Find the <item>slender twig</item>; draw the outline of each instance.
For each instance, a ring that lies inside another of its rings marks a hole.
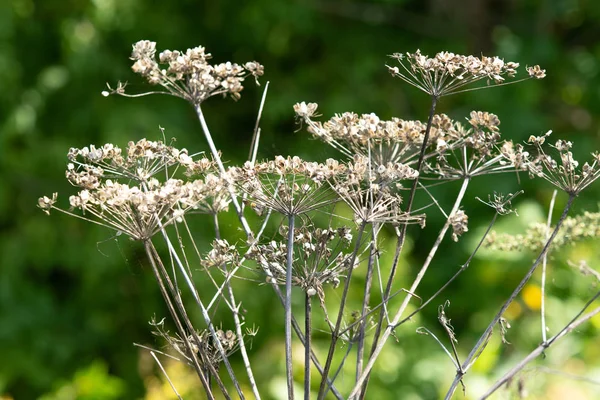
[[[359,329],[357,344],[356,378],[357,380],[362,371],[364,352],[365,335],[366,325],[366,317],[368,310],[370,299],[370,293],[373,275],[374,266],[373,266],[377,251],[376,242],[376,236],[377,228],[374,223],[372,234],[372,240],[370,244],[370,251],[365,281],[364,290],[363,301],[360,318]]]
[[[362,392],[360,398],[364,398],[372,365],[369,366],[370,361],[374,358],[374,354],[379,345],[380,335],[383,328],[384,318],[387,318],[387,302],[392,289],[392,286],[406,237],[407,225],[403,225],[400,230],[397,241],[394,257],[383,297],[384,308],[377,323],[368,363],[363,372],[357,381],[355,388],[363,384]],[[425,153],[427,148],[434,115],[438,99],[436,96],[432,96],[432,100],[426,128],[417,163],[416,170],[420,173],[422,169]],[[406,213],[410,214],[415,196],[419,178],[417,177],[413,182],[410,190],[406,207]],[[351,397],[355,396],[357,391],[353,389],[350,396]]]
[[[170,378],[167,373],[160,361],[155,354],[154,351],[150,351],[151,356],[152,356],[158,365],[162,372],[166,378],[173,391],[179,400],[183,400],[183,399],[176,389]]]
[[[230,301],[233,306],[230,308],[232,312],[237,335],[239,339],[238,342],[239,348],[249,381],[254,395],[257,400],[260,400],[261,398],[254,376],[245,344],[243,331],[242,330],[242,323],[239,317],[239,308],[241,307],[241,303],[235,307],[236,301],[232,287],[228,278],[226,280],[225,286],[229,295]],[[221,237],[219,228],[218,215],[213,213],[213,221],[215,228],[215,239],[220,239]]]
[[[310,400],[311,378],[311,352],[312,316],[312,304],[311,306],[312,297],[307,293],[305,293],[305,343],[304,345],[305,349],[304,392],[304,400]]]
[[[355,261],[361,245],[362,237],[366,227],[366,222],[362,222],[359,228],[355,246],[350,260],[348,264],[348,270],[341,298],[336,324],[332,333],[331,340],[327,357],[323,371],[323,378],[321,382],[317,399],[322,400],[326,394],[327,380],[328,374],[332,363],[336,345],[339,338],[339,334],[345,306],[348,294]]]
[[[200,365],[195,352],[193,351],[187,335],[182,325],[165,286],[163,282],[154,257],[153,246],[149,240],[144,242],[144,247],[149,260],[163,298],[167,306],[181,338],[192,361],[192,363],[209,399],[214,399],[214,395]],[[224,394],[226,398],[230,399],[230,398],[225,390]]]
[[[545,314],[545,300],[546,280],[547,258],[547,254],[543,256],[542,266],[541,289],[541,308],[540,306],[541,320],[542,342],[545,343],[547,339],[547,330]],[[546,232],[545,239],[548,240],[551,230],[551,223],[554,206],[557,193],[557,190],[554,190],[551,200],[548,213],[546,228]]]
[[[469,184],[470,180],[467,176],[464,180],[448,218],[439,233],[425,261],[409,290],[410,293],[414,293],[422,280],[430,265],[445,235],[451,224],[451,219],[459,209]],[[383,349],[386,341],[392,333],[395,326],[399,321],[410,302],[411,296],[407,296],[394,316],[385,329],[381,336],[381,340],[374,344],[372,351],[363,373],[359,378],[349,397],[350,399],[357,394],[359,387],[369,377],[367,375],[372,368],[378,356]],[[363,397],[366,390],[366,385],[363,386],[361,397]]]
[[[199,103],[195,108],[197,114],[207,142],[211,151],[213,158],[217,164],[222,175],[225,176],[226,172],[217,149],[216,148],[200,105]],[[228,190],[233,204],[241,224],[248,237],[248,241],[252,239],[251,229],[243,213],[243,211],[232,186],[228,186]]]
[[[572,331],[598,314],[600,314],[600,306],[590,312],[579,318],[587,308],[590,305],[600,296],[600,292],[597,292],[586,304],[580,312],[558,333],[547,341],[542,343],[509,371],[502,376],[485,394],[480,397],[481,400],[488,398],[492,394],[500,387],[526,366],[530,362],[545,352],[545,350],[558,340],[565,336]]]
[[[286,264],[285,307],[285,348],[286,370],[286,377],[288,393],[288,400],[294,400],[294,397],[292,362],[292,327],[291,329],[292,312],[291,308],[292,304],[292,283],[294,235],[295,221],[295,215],[291,214],[288,218],[287,256]]]
[[[524,277],[507,300],[482,334],[463,363],[462,368],[464,374],[475,361],[477,357],[482,351],[490,336],[493,329],[509,306],[525,286],[544,257],[549,250],[552,243],[564,221],[565,220],[575,198],[575,194],[570,194],[562,214],[557,223],[554,230],[548,239],[542,251]],[[445,397],[446,400],[450,400],[457,386],[462,379],[462,374],[457,373]]]
[[[169,290],[181,317],[190,334],[194,339],[199,350],[203,348],[202,342],[188,316],[179,292],[174,286],[162,261],[155,247],[152,242],[147,242],[149,245],[149,250],[152,254],[158,272],[162,278],[161,283]],[[202,314],[217,348],[225,365],[232,380],[240,398],[244,399],[243,393],[232,369],[226,354],[216,333],[213,325],[204,307],[201,304]],[[203,366],[208,369],[223,393],[228,392],[211,360],[206,359]],[[176,253],[172,254],[179,265],[181,271],[185,271]],[[167,242],[172,250],[172,245],[170,241]],[[166,234],[163,228],[163,234]],[[194,287],[192,293],[196,290]]]
[[[393,324],[393,329],[394,329],[408,321],[415,315],[423,309],[436,298],[463,272],[469,267],[472,260],[479,250],[492,228],[498,216],[497,212],[493,217],[485,232],[479,241],[476,247],[467,260],[455,274],[448,280],[428,299],[420,306],[407,316],[394,325]]]

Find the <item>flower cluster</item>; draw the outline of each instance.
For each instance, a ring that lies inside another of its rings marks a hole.
[[[205,173],[211,171],[216,171],[214,162],[204,157],[195,161],[188,154],[187,149],[178,149],[159,141],[150,141],[146,139],[142,139],[137,142],[130,141],[125,150],[111,144],[106,144],[101,147],[97,147],[93,145],[79,149],[71,148],[68,154],[69,162],[66,177],[74,186],[90,189],[97,188],[101,178],[119,178],[130,179],[137,182],[145,182],[158,173],[164,172],[170,167],[183,167],[191,174]]]
[[[375,167],[370,162],[369,158],[356,155],[353,162],[348,163],[347,172],[342,179],[335,179],[332,187],[338,195],[354,213],[355,222],[359,225],[366,223],[389,223],[396,225],[407,223],[418,223],[424,226],[424,216],[420,215],[414,216],[408,214],[401,209],[402,197],[395,191],[402,187],[402,181],[415,179],[419,176],[417,171],[401,163],[389,163]]]
[[[301,288],[310,296],[318,295],[319,299],[324,300],[324,285],[329,284],[336,288],[349,268],[358,266],[358,262],[349,250],[352,239],[351,229],[344,227],[336,229],[330,228],[323,229],[308,225],[301,227],[294,229],[294,259],[292,263],[292,284]],[[284,285],[286,278],[287,252],[287,243],[274,240],[266,244],[255,244],[247,254],[248,258],[256,261],[261,269],[266,273],[270,282]],[[287,227],[281,226],[280,233],[283,237],[287,236]],[[354,264],[350,265],[354,259]]]
[[[530,159],[529,153],[519,144],[515,145],[512,141],[501,141],[501,134],[499,130],[500,121],[497,116],[491,113],[478,111],[472,111],[468,120],[470,128],[462,131],[463,135],[461,140],[444,152],[440,152],[432,163],[426,160],[423,174],[432,175],[437,179],[455,179],[480,175],[488,173],[495,173],[527,169],[529,164],[534,161]]]
[[[458,210],[456,213],[450,216],[449,221],[453,229],[452,238],[456,243],[461,235],[468,231],[468,217],[463,210]]]
[[[296,156],[288,157],[277,156],[274,160],[255,164],[247,162],[241,167],[231,167],[228,172],[230,177],[248,197],[253,208],[260,214],[265,208],[274,210],[284,215],[299,215],[326,206],[334,200],[332,197],[333,193],[327,182],[336,176],[344,174],[346,170],[346,166],[332,159],[328,159],[325,163],[309,162],[303,160]]]
[[[426,125],[420,121],[395,118],[388,120],[382,120],[374,113],[361,115],[351,112],[337,114],[328,121],[321,123],[310,118],[316,115],[317,103],[302,103],[295,104],[294,109],[298,118],[307,124],[310,133],[334,147],[350,158],[357,154],[368,157],[377,165],[389,162],[411,164],[416,162],[426,133]],[[427,145],[433,148],[425,157],[430,157],[457,146],[465,134],[465,130],[461,124],[452,120],[445,113],[433,117]]]
[[[559,162],[546,153],[542,146],[551,133],[551,130],[542,136],[531,136],[528,141],[536,147],[539,153],[535,163],[529,163],[528,166],[530,173],[535,176],[541,177],[567,193],[577,195],[596,180],[600,177],[600,152],[592,153],[593,161],[590,165],[587,161],[580,169],[578,161],[574,159],[571,151],[572,143],[569,141],[559,140],[551,147],[558,151],[560,160]]]
[[[68,157],[71,162],[67,165],[66,178],[75,186],[81,188],[79,192],[69,198],[71,210],[78,209],[83,215],[91,214],[95,219],[84,218],[126,234],[136,240],[147,240],[164,226],[174,221],[179,221],[186,212],[193,211],[207,213],[217,213],[227,209],[229,202],[228,183],[213,173],[215,165],[205,157],[195,162],[185,149],[180,150],[159,141],[155,142],[142,139],[136,143],[130,142],[127,149],[123,150],[111,144],[100,147],[91,146],[80,149],[71,148]],[[52,209],[63,211],[53,205],[58,201],[55,193],[51,199],[45,196],[39,199],[38,206],[47,213]],[[188,174],[198,174],[201,170],[205,177],[192,180],[177,179],[173,177],[179,167],[184,168]],[[157,180],[157,175],[167,176],[164,181]]]
[[[143,40],[134,44],[131,58],[134,62],[132,70],[143,77],[152,85],[160,85],[165,88],[168,93],[186,100],[193,104],[198,105],[211,96],[220,95],[229,95],[234,99],[238,100],[243,89],[242,83],[250,74],[256,79],[264,73],[264,67],[256,62],[247,62],[243,66],[229,62],[213,65],[207,63],[211,58],[211,54],[206,52],[204,47],[200,46],[189,49],[185,52],[166,50],[160,53],[157,62],[156,57],[156,43],[148,40]],[[102,93],[106,95],[113,93],[124,94],[124,85],[119,84],[118,88]]]
[[[542,249],[547,240],[547,234],[553,230],[553,227],[548,227],[546,223],[532,223],[525,233],[514,235],[492,231],[486,239],[485,246],[495,250],[504,251],[520,251],[525,250],[534,251],[538,251]],[[586,211],[582,214],[574,217],[566,217],[559,232],[553,242],[553,248],[556,249],[586,239],[596,238],[600,236],[600,212],[591,213]]]
[[[398,77],[408,83],[433,96],[438,97],[458,92],[460,88],[482,79],[487,79],[488,83],[501,84],[505,81],[505,77],[513,78],[516,74],[519,64],[514,62],[507,62],[497,57],[488,57],[484,56],[479,57],[460,55],[448,52],[441,52],[432,57],[422,54],[418,49],[415,53],[393,53],[390,57],[398,61],[401,66],[388,66],[388,70],[393,76]],[[545,71],[538,66],[526,68],[531,78],[542,79],[545,75]]]
[[[170,347],[189,361],[197,355],[201,363],[205,363],[210,362],[216,369],[223,359],[222,355],[218,348],[216,341],[218,340],[225,353],[225,356],[229,356],[239,349],[239,337],[231,330],[225,330],[220,329],[216,330],[214,336],[207,330],[198,331],[194,334],[190,334],[185,340],[178,336],[171,336],[164,326],[164,319],[158,322],[153,319],[150,323],[156,330],[152,332],[154,335],[162,337],[167,342]],[[191,350],[195,355],[190,354],[185,342],[189,343]]]

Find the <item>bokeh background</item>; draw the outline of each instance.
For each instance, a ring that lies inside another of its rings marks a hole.
[[[182,146],[194,151],[206,150],[193,109],[181,100],[164,96],[130,99],[100,96],[106,82],[127,81],[132,92],[149,89],[130,71],[130,45],[140,39],[157,40],[159,50],[205,46],[216,62],[257,60],[264,65],[270,88],[261,124],[263,136],[260,157],[294,154],[317,161],[337,154],[295,126],[292,105],[300,101],[318,102],[325,119],[338,112],[376,113],[382,118],[426,119],[428,96],[390,77],[385,68],[388,53],[420,50],[431,55],[443,50],[472,55],[495,55],[526,65],[539,64],[548,71],[547,79],[444,98],[437,110],[461,121],[472,109],[491,111],[500,116],[503,135],[519,142],[552,129],[555,137],[574,141],[576,157],[589,157],[589,152],[600,149],[600,2],[577,0],[483,0],[255,1],[31,0],[1,0],[0,5],[0,395],[7,399],[159,399],[171,396],[146,353],[133,346],[134,342],[161,348],[147,323],[153,315],[167,315],[139,247],[104,230],[56,213],[48,217],[35,208],[37,197],[58,191],[64,203],[73,190],[63,178],[68,148],[110,142],[124,147],[129,140],[160,139],[159,125]],[[445,392],[456,371],[433,339],[413,333],[421,325],[439,333],[436,303],[399,330],[400,341],[389,343],[370,385],[372,398],[435,399]],[[440,299],[451,301],[447,312],[455,328],[463,357],[524,273],[535,253],[498,253],[486,251]],[[446,243],[419,291],[423,298],[434,292],[467,258],[493,213],[475,199],[495,192],[527,191],[515,203],[520,216],[501,219],[497,229],[521,233],[531,221],[544,221],[553,188],[546,183],[513,176],[476,179],[464,203],[471,227],[459,244]],[[596,319],[550,350],[542,363],[547,369],[529,369],[522,377],[530,399],[593,399],[600,393],[600,385],[564,375],[600,379],[600,319]],[[496,334],[477,365],[466,377],[468,399],[488,387],[499,374],[541,341],[539,323],[539,278],[537,274],[506,315],[512,326],[507,347]],[[270,288],[239,284],[248,322],[261,328],[251,347],[259,381],[266,382],[265,398],[280,398],[283,381],[282,316]],[[549,329],[555,334],[598,289],[592,278],[579,275],[566,262],[585,259],[598,270],[598,242],[592,239],[556,250],[551,257],[548,287]],[[262,89],[248,83],[240,101],[212,98],[203,107],[213,134],[226,159],[238,162],[246,157]],[[412,230],[407,253],[399,274],[400,286],[408,287],[442,220],[433,212],[424,231]],[[575,212],[598,211],[598,183],[576,199]],[[183,393],[192,393],[195,380],[176,364],[169,366]],[[446,207],[457,188],[449,184],[435,192]],[[198,237],[205,249],[212,233],[207,227]],[[516,383],[497,398],[517,396]],[[559,213],[567,197],[559,194],[555,213]],[[234,220],[223,229],[236,230]]]

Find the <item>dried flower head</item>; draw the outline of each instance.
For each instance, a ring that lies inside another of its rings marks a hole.
[[[328,121],[322,123],[311,119],[315,112],[317,107],[316,103],[311,103],[310,111],[304,103],[294,105],[296,116],[307,124],[310,133],[334,147],[350,159],[356,154],[370,158],[375,165],[390,163],[402,163],[410,165],[416,163],[425,137],[426,124],[418,121],[393,118],[389,121],[383,120],[373,113],[360,115],[350,112],[337,114]],[[452,120],[446,114],[440,114],[433,117],[428,140],[428,150],[424,158],[431,158],[460,144],[462,138],[465,134],[465,130],[461,124]]]
[[[149,323],[157,330],[151,332],[155,335],[163,338],[172,349],[189,361],[196,356],[199,362],[207,368],[206,363],[211,363],[216,369],[223,360],[223,356],[216,342],[217,339],[227,358],[239,349],[239,342],[240,338],[232,331],[219,329],[215,331],[215,336],[211,335],[209,330],[196,331],[195,334],[190,334],[185,340],[179,336],[171,336],[164,326],[164,318],[160,322],[153,320]],[[191,346],[191,351],[195,353],[192,355],[185,344],[186,340]]]
[[[468,231],[468,217],[463,210],[458,210],[457,212],[450,216],[449,220],[453,230],[452,237],[453,241],[457,242],[461,235]]]
[[[255,61],[245,63],[244,66],[229,62],[213,65],[208,62],[212,57],[210,53],[206,52],[204,47],[200,46],[189,49],[185,52],[166,50],[159,54],[158,61],[156,57],[156,43],[146,40],[134,43],[131,58],[134,62],[132,70],[143,77],[150,85],[161,85],[167,93],[184,99],[194,105],[198,105],[208,98],[217,95],[230,96],[236,100],[241,97],[240,93],[243,89],[242,83],[249,75],[254,76],[258,85],[258,77],[263,75],[264,67]],[[109,91],[103,92],[104,95],[115,94],[125,95],[123,84],[119,83],[116,89],[109,87]]]
[[[292,284],[301,288],[310,296],[318,295],[320,300],[324,299],[324,286],[328,284],[336,288],[345,275],[349,268],[356,268],[359,263],[351,252],[352,235],[350,229],[343,227],[336,229],[331,228],[321,229],[309,224],[302,227],[294,229],[294,259],[292,263]],[[284,285],[286,280],[287,250],[287,242],[274,240],[265,244],[255,244],[248,253],[247,257],[256,261],[258,265],[267,275],[270,282]],[[282,226],[279,232],[283,237],[287,237],[287,226]]]
[[[523,150],[523,146],[519,145],[515,146],[511,141],[501,141],[501,134],[499,130],[500,121],[497,116],[491,113],[478,111],[472,111],[468,120],[470,128],[461,130],[462,137],[444,152],[440,152],[434,159],[426,160],[423,170],[423,175],[426,179],[430,178],[443,180],[470,177],[491,173],[496,173],[525,170],[529,161],[529,153]]]
[[[216,213],[227,209],[229,199],[227,191],[228,183],[210,172],[210,160],[193,161],[185,149],[180,150],[159,141],[155,142],[142,139],[136,143],[130,142],[125,152],[110,143],[100,147],[91,146],[80,149],[71,148],[68,157],[71,162],[67,165],[66,176],[70,183],[82,189],[75,195],[69,197],[71,209],[65,212],[124,233],[136,240],[147,240],[164,226],[175,221],[180,221],[185,213],[191,211],[210,213]],[[204,179],[197,179],[189,181],[173,178],[179,167],[194,170],[198,162],[206,166]],[[52,209],[63,211],[55,206],[58,195],[54,194],[52,198],[44,197],[39,199],[38,206],[47,213]],[[71,213],[76,209],[80,210],[82,215]]]
[[[401,210],[402,197],[394,191],[402,186],[402,181],[416,179],[418,175],[417,171],[401,163],[381,165],[375,169],[368,159],[357,155],[352,163],[348,163],[347,174],[335,178],[332,187],[345,204],[353,211],[355,222],[359,225],[369,223],[390,224],[397,225],[409,223],[418,223],[424,226],[425,220],[423,215],[411,215]]]
[[[587,161],[580,169],[578,161],[574,159],[571,151],[572,143],[568,141],[559,140],[552,146],[558,153],[560,161],[557,161],[545,152],[542,146],[546,138],[552,133],[549,130],[546,134],[540,137],[532,136],[529,139],[529,143],[535,146],[539,153],[535,161],[528,164],[529,172],[535,176],[541,177],[567,193],[573,195],[577,195],[600,177],[600,152],[592,153],[593,160],[590,165]]]
[[[265,208],[274,210],[286,216],[303,214],[312,210],[319,209],[335,201],[334,194],[327,181],[345,172],[346,166],[330,158],[324,164],[305,161],[296,156],[284,158],[278,155],[274,160],[255,164],[247,162],[241,167],[231,167],[229,173],[232,180],[246,194],[251,205],[258,211]]]
[[[489,84],[501,84],[505,81],[505,77],[514,78],[520,64],[513,62],[507,62],[497,57],[489,57],[483,56],[479,57],[460,55],[448,52],[441,52],[432,57],[421,54],[420,49],[415,52],[403,54],[399,53],[392,54],[390,57],[398,61],[401,66],[387,66],[391,74],[437,98],[462,91],[458,89],[485,78]],[[539,66],[528,68],[530,76],[538,79],[545,76]]]

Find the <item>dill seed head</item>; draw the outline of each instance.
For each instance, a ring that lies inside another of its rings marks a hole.
[[[253,76],[258,84],[258,78],[264,74],[264,66],[254,61],[248,62],[243,65],[229,62],[213,65],[208,62],[212,57],[204,47],[200,46],[183,51],[175,50],[166,50],[160,53],[157,61],[156,56],[156,43],[145,39],[134,44],[130,59],[133,61],[132,70],[144,78],[149,84],[162,86],[166,93],[185,99],[194,105],[198,105],[208,98],[217,95],[229,96],[236,100],[240,98],[244,80],[249,76]],[[125,95],[125,85],[119,83],[116,89],[110,88],[102,94],[104,95],[116,94]]]
[[[56,193],[50,198],[44,196],[38,200],[38,206],[46,213],[54,209],[97,223],[123,233],[136,240],[146,240],[159,231],[161,227],[176,221],[181,221],[184,214],[190,212],[216,213],[227,209],[230,199],[227,189],[229,184],[225,179],[218,176],[213,168],[214,164],[205,158],[195,161],[190,157],[185,149],[178,149],[160,142],[143,139],[137,142],[130,142],[125,150],[111,144],[106,144],[101,147],[91,146],[80,149],[73,148],[69,150],[66,176],[70,183],[81,189],[78,193],[69,197],[70,211],[64,211],[54,205],[57,199]],[[204,171],[203,179],[183,180],[174,177],[179,168],[197,175],[199,170]],[[79,210],[81,214],[73,214],[73,210]]]
[[[489,57],[483,56],[479,57],[460,55],[448,52],[441,52],[432,57],[422,54],[418,49],[416,52],[403,54],[399,53],[392,54],[390,57],[398,61],[401,66],[386,66],[393,77],[397,77],[428,94],[437,98],[459,92],[463,87],[483,79],[487,80],[488,85],[496,85],[504,83],[505,79],[515,77],[519,64],[514,62],[507,62],[497,57]],[[545,71],[538,66],[528,68],[529,77],[539,79],[545,77]]]

